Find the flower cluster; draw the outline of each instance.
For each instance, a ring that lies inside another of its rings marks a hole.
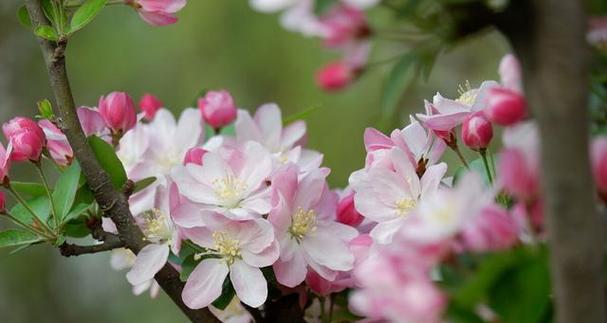
[[[322,1],[308,0],[251,0],[250,4],[257,11],[270,13],[282,11],[281,22],[285,29],[322,39],[324,47],[340,52],[342,57],[338,60],[329,63],[319,70],[316,77],[318,86],[327,91],[334,91],[342,89],[352,83],[362,72],[367,62],[370,50],[370,42],[369,38],[372,32],[363,10],[370,8],[376,5],[380,1],[374,0],[349,0],[331,1],[328,8],[318,8]]]

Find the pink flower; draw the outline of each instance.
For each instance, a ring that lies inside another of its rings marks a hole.
[[[132,98],[126,92],[112,92],[106,96],[102,96],[99,101],[99,105],[98,110],[106,124],[115,134],[123,134],[134,127],[137,121],[137,116]]]
[[[328,64],[316,73],[316,81],[318,86],[325,91],[335,91],[343,89],[352,83],[355,78],[357,73],[351,65],[343,61],[336,61]]]
[[[47,140],[47,147],[52,158],[58,165],[65,166],[71,164],[73,157],[73,151],[66,137],[60,129],[56,127],[53,123],[48,120],[42,120],[37,123],[43,130]]]
[[[587,41],[592,45],[603,49],[607,48],[607,16],[597,16],[589,18],[589,30],[586,37]]]
[[[339,200],[337,208],[337,221],[344,224],[354,227],[356,227],[361,224],[364,219],[362,215],[358,212],[354,206],[354,193],[355,192],[351,191]]]
[[[5,148],[2,144],[1,142],[0,145],[0,185],[5,184],[9,179],[9,174],[10,166],[11,159],[10,159],[12,152],[12,145],[9,141],[9,143],[6,149]]]
[[[483,252],[507,249],[517,243],[518,239],[518,227],[516,223],[506,210],[496,206],[490,206],[483,209],[478,217],[468,225],[463,228],[460,238],[462,244],[465,249],[477,252]]]
[[[153,26],[162,26],[176,23],[178,19],[175,15],[175,13],[181,10],[186,4],[186,0],[126,0],[139,14],[144,21]]]
[[[204,156],[208,151],[200,147],[195,147],[188,150],[184,158],[184,165],[186,165],[192,163],[198,165],[202,165]]]
[[[501,59],[499,70],[501,81],[501,86],[497,86],[490,89],[487,101],[487,108],[483,111],[487,117],[491,122],[504,126],[510,126],[524,119],[527,112],[526,100],[523,94],[522,85],[520,64],[514,55],[508,54]]]
[[[405,153],[400,148],[393,148],[390,152],[390,156],[394,169],[387,168],[380,165],[372,167],[368,170],[358,174],[353,174],[350,178],[350,184],[355,192],[355,205],[357,210],[368,219],[379,223],[369,232],[376,242],[384,244],[390,243],[394,234],[407,222],[408,218],[419,202],[428,196],[433,194],[438,190],[440,182],[447,169],[447,164],[441,163],[429,167],[421,178],[417,175],[415,167],[411,163]]]
[[[208,251],[200,256],[212,255],[212,258],[204,257],[187,279],[182,295],[184,303],[189,307],[195,309],[203,308],[209,305],[221,295],[224,281],[228,275],[236,292],[237,297],[244,303],[252,307],[259,307],[266,301],[268,290],[267,283],[260,269],[269,266],[275,262],[279,254],[279,249],[271,224],[263,219],[258,219],[246,221],[231,221],[224,218],[219,218],[206,226],[188,229],[184,231],[185,236]]]
[[[5,210],[5,204],[6,200],[5,197],[5,193],[1,191],[0,192],[0,212],[4,212]]]
[[[83,106],[77,109],[78,117],[85,136],[95,135],[105,140],[112,140],[109,138],[110,132],[103,118],[97,109]]]
[[[482,113],[477,112],[466,118],[462,127],[462,140],[466,146],[474,150],[486,149],[491,141],[493,134],[493,129],[491,123],[486,119]]]
[[[174,169],[171,176],[178,186],[181,194],[196,204],[196,212],[187,212],[181,221],[204,225],[203,217],[218,213],[230,219],[237,220],[244,220],[260,218],[263,214],[268,214],[271,208],[270,189],[266,182],[269,178],[272,171],[272,160],[267,151],[260,144],[253,142],[247,142],[242,148],[232,151],[211,151],[204,155],[202,166],[190,163],[184,166],[179,166]],[[179,221],[176,216],[175,221]]]
[[[206,95],[198,100],[198,106],[202,114],[204,120],[215,129],[219,129],[233,122],[236,118],[237,114],[237,110],[232,97],[229,92],[223,90],[218,91],[210,91],[206,93]]]
[[[157,111],[163,107],[163,103],[159,99],[152,95],[146,92],[141,98],[139,102],[139,108],[143,111],[145,119],[149,121],[153,120],[155,116]]]
[[[594,177],[598,192],[603,199],[607,198],[607,137],[601,136],[593,139],[591,146],[591,154],[592,166]]]
[[[3,124],[3,131],[5,136],[9,141],[12,147],[10,159],[14,161],[23,161],[27,160],[34,161],[39,161],[43,149],[46,145],[46,139],[43,131],[36,122],[28,118],[22,117],[16,117]]]
[[[273,266],[277,281],[281,284],[288,287],[295,287],[304,281],[310,268],[326,280],[333,281],[337,278],[338,272],[352,270],[354,262],[354,257],[348,246],[349,241],[356,237],[358,233],[354,228],[335,222],[335,209],[337,198],[328,188],[325,179],[327,172],[321,169],[299,178],[296,166],[292,165],[282,169],[272,177],[274,206],[267,219],[274,225],[277,239],[280,245],[280,258]]]
[[[326,34],[324,38],[324,44],[328,47],[340,47],[353,42],[357,41],[362,38],[366,38],[371,32],[363,12],[356,8],[343,4],[339,4],[330,9],[328,13],[321,17],[320,21],[323,25],[326,31]]]

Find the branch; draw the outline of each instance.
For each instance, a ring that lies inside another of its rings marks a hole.
[[[587,45],[585,41],[586,19],[582,1],[537,0],[533,1],[510,1],[512,7],[498,26],[511,41],[523,65],[525,92],[538,123],[541,137],[541,155],[543,195],[551,255],[551,276],[556,302],[557,321],[561,323],[575,322],[602,323],[606,321],[603,276],[604,235],[602,222],[596,209],[595,194],[590,170],[587,104],[589,74]]]
[[[115,249],[124,247],[124,243],[118,239],[116,240],[109,240],[97,245],[83,246],[66,243],[64,243],[59,247],[61,254],[66,257],[77,256],[87,254],[92,254],[101,252],[110,251]]]
[[[67,45],[67,40],[63,39],[57,43],[40,38],[38,38],[49,76],[50,85],[56,101],[59,118],[59,123],[71,146],[99,206],[113,220],[118,230],[120,239],[128,249],[137,254],[146,244],[143,234],[135,222],[129,209],[128,200],[123,193],[115,190],[107,173],[102,169],[87,142],[79,122],[76,112],[75,105],[66,70],[64,52]],[[188,317],[193,322],[221,322],[212,315],[208,309],[191,310],[182,302],[181,295],[184,285],[180,280],[178,272],[167,263],[160,272],[156,275],[156,279],[163,289]],[[33,26],[50,25],[44,14],[39,0],[26,0],[26,6]]]

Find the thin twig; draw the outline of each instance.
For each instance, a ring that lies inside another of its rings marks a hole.
[[[83,246],[72,244],[67,243],[63,243],[59,248],[62,255],[66,257],[77,256],[87,254],[92,254],[101,252],[110,251],[116,249],[125,247],[124,243],[121,240],[118,239],[114,240],[107,240],[101,244],[95,245]]]

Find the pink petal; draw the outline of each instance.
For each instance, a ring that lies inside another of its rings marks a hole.
[[[222,286],[230,270],[223,259],[204,259],[194,270],[190,275],[186,283],[182,293],[182,297],[185,304],[192,309],[200,309],[208,306],[220,296],[222,292]]]
[[[172,24],[177,22],[178,18],[172,14],[159,11],[139,11],[139,15],[144,21],[153,26],[162,26]]]
[[[243,262],[244,261],[237,260],[230,266],[230,278],[239,299],[244,303],[249,306],[256,308],[262,305],[266,301],[268,292],[267,283],[260,269],[252,267]]]
[[[153,279],[155,275],[166,263],[170,252],[169,247],[165,244],[160,245],[156,244],[149,244],[142,249],[138,254],[135,263],[130,271],[126,275],[127,280],[133,285],[138,285],[146,281]]]
[[[283,285],[291,288],[295,287],[304,281],[307,273],[307,265],[301,251],[296,250],[293,254],[291,259],[287,261],[283,261],[280,259],[274,263],[273,268],[278,282]]]

